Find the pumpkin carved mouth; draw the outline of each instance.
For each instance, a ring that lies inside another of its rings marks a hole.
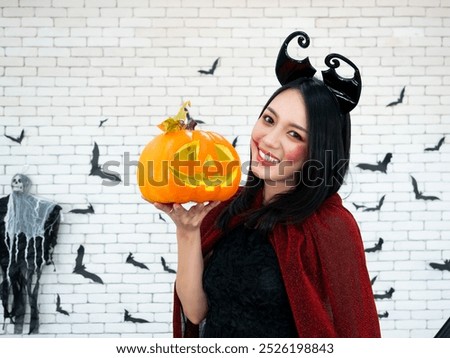
[[[218,186],[223,187],[232,185],[233,180],[238,176],[240,162],[235,160],[232,152],[225,145],[214,143],[213,147],[215,150],[215,156],[208,153],[202,163],[199,159],[200,141],[194,141],[184,145],[176,152],[169,168],[176,179],[178,184],[193,187],[203,186],[208,191],[214,190],[214,187]]]

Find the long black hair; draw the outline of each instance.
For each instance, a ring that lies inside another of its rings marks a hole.
[[[296,183],[290,190],[277,195],[268,204],[258,208],[250,209],[255,198],[264,185],[264,181],[255,176],[249,168],[246,184],[239,194],[222,213],[219,217],[217,223],[222,230],[226,231],[231,218],[237,215],[244,215],[246,224],[266,234],[272,230],[277,223],[300,223],[309,216],[332,194],[337,192],[343,183],[349,164],[350,140],[350,114],[342,114],[336,98],[323,82],[315,78],[303,78],[291,82],[281,87],[271,96],[261,112],[260,116],[276,96],[288,89],[295,89],[300,93],[304,101],[307,113],[309,137],[308,146],[308,157],[297,176]]]

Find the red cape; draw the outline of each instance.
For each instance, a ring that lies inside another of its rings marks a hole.
[[[378,317],[365,259],[365,255],[359,229],[351,213],[343,207],[339,194],[332,194],[318,210],[299,225],[277,225],[270,236],[270,240],[277,256],[299,337],[306,338],[351,337],[376,338],[381,336]],[[214,226],[217,216],[231,200],[223,203],[211,211],[203,221],[201,229],[203,256],[207,255],[221,237],[221,231]],[[198,327],[183,316],[181,304],[175,290],[174,296],[173,337],[198,337]],[[254,207],[261,206],[261,197],[255,201]],[[235,218],[231,222],[232,227],[236,226],[240,221]]]

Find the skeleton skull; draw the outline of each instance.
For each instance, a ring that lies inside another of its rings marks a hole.
[[[11,185],[12,191],[16,191],[27,193],[31,184],[31,180],[26,176],[22,174],[17,174],[12,178]]]

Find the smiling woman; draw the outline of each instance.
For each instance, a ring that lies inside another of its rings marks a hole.
[[[303,164],[308,158],[308,125],[305,104],[299,92],[292,88],[281,93],[267,106],[254,126],[251,137],[251,156],[257,160],[252,160],[251,171],[259,178],[265,180],[264,202],[270,202],[275,195],[286,191],[295,185],[295,179],[300,171]]]
[[[180,205],[154,204],[172,218],[177,227],[178,263],[174,309],[174,337],[380,337],[380,329],[359,229],[352,215],[343,206],[338,193],[348,167],[350,140],[350,110],[354,108],[359,100],[361,81],[357,67],[344,57],[335,54],[327,56],[326,61],[329,70],[323,72],[324,82],[312,77],[315,72],[308,60],[293,60],[287,53],[287,45],[293,37],[300,36],[299,43],[302,48],[308,47],[309,39],[305,33],[299,31],[290,35],[283,44],[278,57],[276,72],[281,85],[264,106],[253,128],[250,145],[252,161],[245,185],[228,201],[196,205],[187,210]],[[341,78],[334,69],[340,65],[334,59],[339,59],[354,68],[354,76],[350,79]]]

